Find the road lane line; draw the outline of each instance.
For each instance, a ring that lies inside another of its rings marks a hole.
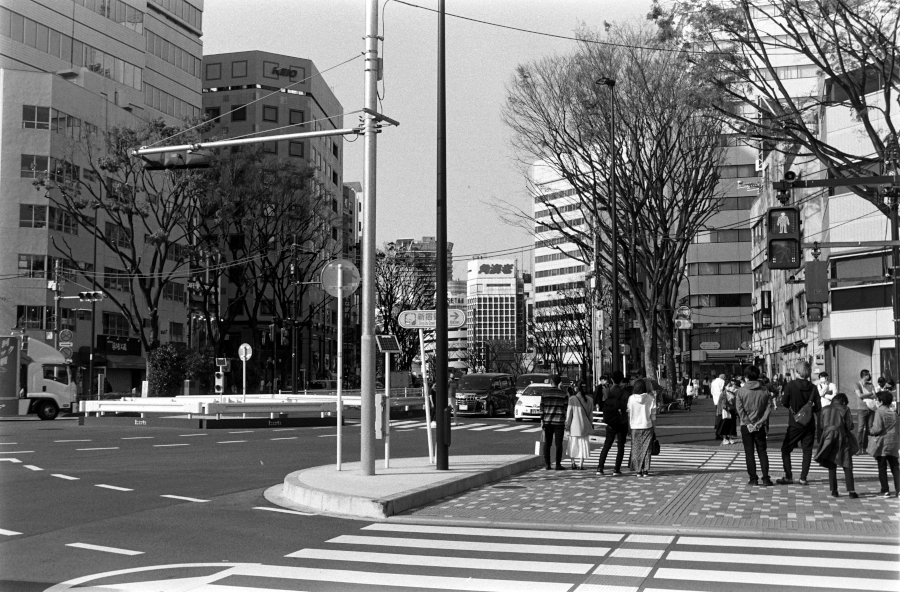
[[[620,542],[625,535],[613,533],[600,533],[542,530],[498,529],[491,528],[424,525],[389,523],[376,523],[364,527],[360,530],[387,532],[402,532],[436,534],[448,534],[460,536],[488,536],[510,538],[543,539],[559,540],[562,536],[568,541]]]
[[[130,550],[83,543],[72,543],[65,546],[84,549],[131,556],[144,554],[144,552]]]
[[[523,430],[528,428],[531,426],[526,426],[520,425],[516,426],[502,428],[495,431],[501,432],[505,432],[519,430]]]
[[[292,437],[284,437],[272,438],[269,440],[289,440],[298,439],[297,435]]]
[[[523,554],[521,553],[556,555],[570,555],[596,557],[604,557],[611,549],[603,547],[552,545],[508,544],[495,542],[453,541],[434,539],[402,538],[370,536],[342,535],[326,541],[330,543],[361,545],[375,545],[389,547],[402,547],[456,550]]]
[[[248,441],[246,440],[236,440],[234,441],[222,441],[216,442],[220,444],[233,443],[243,443]]]
[[[72,439],[70,440],[55,440],[54,443],[62,443],[81,442],[89,442],[93,440],[87,439]]]
[[[538,428],[534,428],[528,429],[523,431],[523,433],[529,433],[538,432],[542,430],[544,428],[540,427],[536,427]]]
[[[142,437],[123,437],[120,439],[124,440],[128,440],[147,439],[152,439],[155,437],[148,436],[144,436]]]
[[[732,583],[739,574],[741,581],[750,582],[757,586],[794,586],[806,589],[819,588],[850,590],[868,590],[882,592],[895,592],[897,588],[897,579],[869,579],[857,577],[825,576],[820,576],[805,574],[799,574],[760,572],[735,572],[723,570],[711,570],[668,568],[659,568],[654,575],[654,579],[665,579],[696,582],[715,582]],[[801,561],[809,558],[804,556]]]
[[[18,459],[14,458],[0,458],[0,462],[9,462],[15,464],[19,464],[22,462]]]
[[[497,428],[499,426],[496,424],[490,424],[492,425],[487,425],[483,427],[479,427],[471,429],[470,431],[479,431],[492,430]]]
[[[455,430],[461,430],[473,428],[477,426],[482,426],[486,424],[478,423],[474,423],[472,424],[466,424],[455,426],[450,429]]]
[[[0,451],[0,454],[19,454],[32,453],[35,451],[31,450],[23,450],[21,451]],[[0,459],[1,460],[15,460],[13,459]]]
[[[298,511],[290,510],[282,508],[264,507],[254,507],[251,509],[291,514],[307,516],[316,515],[315,513]]]
[[[133,491],[133,489],[126,488],[115,486],[104,484],[95,484],[96,487],[109,489],[119,491]]]
[[[294,431],[300,428],[279,428],[278,429],[274,429],[270,430],[273,432],[288,431]]]
[[[0,445],[18,445],[17,443],[13,442],[3,442],[5,443],[0,443]]]
[[[43,469],[34,465],[24,465],[23,464],[24,468],[26,468],[33,471],[43,471]]]
[[[797,566],[797,557],[791,556],[741,554],[686,551],[672,551],[666,556],[666,560],[745,564],[773,566]],[[898,567],[897,561],[853,559],[846,559],[831,557],[820,557],[808,556],[803,558],[802,565],[806,567],[856,569],[863,570],[896,571]]]
[[[209,502],[210,500],[189,497],[173,495],[169,494],[165,494],[160,496],[161,497],[179,500],[202,503]]]
[[[179,437],[194,437],[203,436],[207,436],[210,434],[181,434],[183,435],[179,435]]]
[[[242,431],[233,431],[227,432],[230,434],[250,433],[251,433],[255,432],[253,431],[255,430],[246,430]]]
[[[323,435],[317,436],[321,438],[325,437],[327,438],[336,437],[336,434],[325,434],[327,435]]]
[[[175,447],[186,446],[190,446],[190,444],[184,443],[174,443],[176,444],[171,444],[151,445],[154,447]]]
[[[452,568],[515,571],[566,574],[587,574],[594,567],[594,563],[564,563],[516,560],[481,559],[466,557],[445,557],[429,555],[420,555],[317,549],[303,549],[284,556],[290,558],[373,563],[388,565],[401,565]]]
[[[841,543],[806,541],[759,539],[680,536],[675,544],[682,545],[700,545],[718,547],[746,547],[770,549],[778,548],[782,549],[831,551],[847,553],[872,553],[897,555],[897,545],[889,545],[854,543]]]
[[[80,478],[70,476],[62,474],[51,474],[52,477],[55,477],[60,478],[66,480],[79,480]]]
[[[87,451],[106,450],[117,450],[120,448],[118,447],[99,447],[97,448],[84,448],[76,449],[76,451]]]
[[[21,535],[23,533],[19,532],[10,530],[3,529],[0,529],[0,535],[9,536]]]

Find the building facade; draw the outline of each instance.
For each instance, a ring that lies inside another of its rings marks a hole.
[[[466,336],[469,366],[476,371],[495,371],[501,368],[508,368],[515,363],[515,354],[525,352],[525,302],[523,281],[515,259],[476,259],[468,262],[466,306],[467,321]]]
[[[131,282],[117,274],[117,255],[92,239],[94,235],[32,186],[37,176],[57,177],[60,171],[84,181],[88,165],[77,146],[115,126],[139,127],[143,121],[160,118],[173,126],[200,114],[200,63],[202,55],[202,0],[9,0],[0,7],[0,142],[0,278],[0,325],[4,331],[17,327],[32,338],[58,345],[71,362],[79,385],[90,360],[92,323],[96,331],[94,367],[115,392],[140,391],[147,355],[119,309],[108,300],[96,303],[96,315],[92,318],[89,304],[77,301],[78,292],[94,289],[110,290],[127,301]],[[161,341],[184,341],[186,316],[184,291],[170,290],[159,306]],[[73,334],[70,342],[60,342],[57,329],[69,329]],[[55,328],[55,296],[59,296],[60,322]],[[110,222],[100,212],[96,223],[103,229]],[[147,306],[138,295],[136,307]],[[144,235],[135,237],[139,249]]]

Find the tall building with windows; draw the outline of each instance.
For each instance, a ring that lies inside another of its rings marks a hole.
[[[72,297],[93,287],[91,280],[127,299],[130,283],[116,273],[116,255],[100,245],[95,251],[93,235],[32,186],[36,176],[71,179],[87,174],[84,157],[75,148],[88,136],[115,126],[137,127],[147,120],[161,118],[172,125],[200,114],[203,0],[8,0],[0,9],[0,232],[0,331],[22,329],[32,338],[54,344],[54,293],[47,286],[60,285],[60,327],[74,331],[72,345],[61,349],[70,361],[77,380],[87,367],[92,323],[96,323],[95,364],[115,391],[127,392],[142,385],[146,353],[122,314],[109,300],[96,304],[96,319],[91,318],[89,306]],[[185,286],[174,284],[159,305],[163,341],[182,341],[185,336]],[[110,223],[101,213],[97,227],[107,229]],[[75,255],[74,261],[60,248],[66,244]],[[53,276],[58,266],[60,278]],[[138,306],[146,306],[138,296]]]
[[[514,352],[525,352],[525,306],[523,281],[515,259],[476,259],[468,262],[466,307],[467,319],[467,339],[470,367],[483,371],[494,371],[506,364],[511,364]]]

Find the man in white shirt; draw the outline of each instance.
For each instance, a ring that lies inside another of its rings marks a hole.
[[[830,382],[830,378],[827,372],[820,372],[818,376],[817,388],[821,401],[820,401],[823,408],[829,405],[834,397],[837,393],[837,388],[834,383]]]
[[[712,381],[710,385],[710,392],[715,406],[718,410],[718,402],[724,391],[725,385],[725,374],[720,374],[717,378]],[[716,439],[720,439],[720,436],[718,436],[719,426],[722,420],[721,413],[716,413],[715,425]]]

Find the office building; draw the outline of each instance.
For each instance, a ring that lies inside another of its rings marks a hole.
[[[467,286],[466,305],[469,366],[479,371],[509,370],[514,363],[515,354],[525,352],[525,305],[523,280],[515,259],[476,259],[467,262]]]

